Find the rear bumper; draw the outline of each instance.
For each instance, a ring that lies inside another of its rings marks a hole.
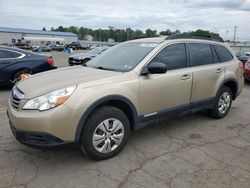
[[[37,67],[32,70],[32,74],[33,72],[34,74],[46,71],[57,69],[57,67],[53,65],[44,65]]]
[[[250,81],[250,70],[244,70],[244,76],[245,80],[246,80]]]

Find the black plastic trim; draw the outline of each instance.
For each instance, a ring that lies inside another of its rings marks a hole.
[[[148,117],[145,117],[145,114],[140,116],[139,117],[139,123],[136,127],[136,129],[138,129],[146,126],[157,121],[169,119],[172,117],[185,114],[192,113],[199,111],[203,109],[209,108],[213,107],[216,98],[215,97],[211,97],[211,98],[204,99],[191,102],[186,104],[173,107],[162,110],[156,112],[156,114]]]
[[[124,102],[129,106],[132,113],[132,128],[134,129],[138,122],[138,115],[136,109],[131,101],[125,97],[120,95],[110,95],[105,97],[104,97],[98,100],[89,107],[88,108],[83,114],[78,124],[77,130],[76,132],[75,139],[76,143],[79,143],[81,136],[82,133],[84,128],[85,123],[88,117],[97,107],[106,102],[108,102],[112,100],[115,100]]]
[[[217,96],[219,91],[221,90],[223,86],[225,86],[226,83],[231,81],[235,83],[237,88],[236,89],[236,93],[234,97],[233,98],[234,101],[238,96],[239,94],[239,86],[238,81],[234,78],[227,78],[229,79],[225,79],[220,86],[217,92],[216,96]]]
[[[16,129],[11,121],[9,123],[13,134],[18,141],[22,144],[27,145],[27,146],[39,149],[54,149],[67,145],[73,144],[73,142],[66,142],[60,139],[55,136],[48,133],[41,132],[27,131],[20,130]]]

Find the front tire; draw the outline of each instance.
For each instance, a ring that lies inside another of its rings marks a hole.
[[[127,117],[120,109],[110,106],[104,106],[96,109],[88,119],[85,126],[84,131],[81,138],[81,149],[89,156],[93,159],[98,160],[107,159],[112,157],[118,154],[123,148],[126,144],[130,133],[130,125],[129,121]]]
[[[216,102],[215,103],[214,108],[213,108],[208,111],[210,116],[213,118],[220,119],[226,116],[229,111],[231,107],[232,101],[232,93],[230,88],[226,86],[223,86],[221,90],[219,92],[216,98]]]

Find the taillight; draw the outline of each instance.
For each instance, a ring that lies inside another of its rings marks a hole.
[[[248,61],[245,63],[245,67],[243,67],[247,70],[250,70],[250,61]]]
[[[239,62],[239,66],[242,71],[244,71],[244,66],[242,62]]]
[[[47,62],[49,65],[53,65],[54,63],[54,61],[52,57],[48,58]]]

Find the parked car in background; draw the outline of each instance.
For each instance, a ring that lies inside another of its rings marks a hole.
[[[245,55],[249,57],[250,57],[250,52],[245,52]]]
[[[50,50],[59,51],[63,51],[64,49],[64,45],[55,44],[51,44],[47,46],[50,48],[52,49]]]
[[[204,40],[182,39],[146,38],[148,39],[133,40],[118,44],[89,61],[85,66],[68,67],[33,76],[18,83],[12,90],[8,107],[8,114],[11,130],[19,142],[28,146],[44,148],[59,146],[71,143],[78,144],[87,155],[97,160],[110,158],[118,154],[127,143],[130,132],[165,118],[206,110],[211,117],[219,119],[224,117],[228,114],[233,100],[235,100],[241,92],[244,84],[243,73],[239,61],[232,50],[225,43]]]
[[[246,62],[244,65],[244,77],[246,82],[250,82],[250,59],[247,61]]]
[[[77,50],[82,49],[82,44],[81,46],[80,42],[73,42],[65,46],[69,47],[67,48],[72,48],[73,50]]]
[[[97,47],[87,52],[79,53],[80,54],[75,54],[71,56],[69,56],[68,62],[70,66],[75,65],[84,65],[90,60],[103,52],[109,48],[109,47],[104,46],[106,47]]]
[[[38,46],[40,47],[33,48],[33,50],[31,51],[36,52],[50,52],[52,49],[50,47],[46,46]]]
[[[245,81],[249,82],[250,80],[250,63],[249,52],[245,52],[239,51],[235,53],[237,54],[236,55],[239,61],[240,60],[242,63],[242,68],[244,71],[244,77]]]
[[[54,62],[53,58],[50,56],[38,55],[28,51],[16,48],[0,46],[0,85],[10,86],[19,81],[20,77],[23,73],[34,74],[45,71],[55,69]]]

